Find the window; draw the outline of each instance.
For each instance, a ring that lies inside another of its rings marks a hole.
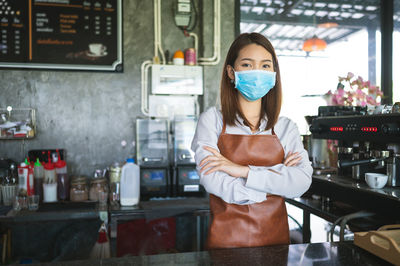
[[[280,65],[283,89],[283,104],[281,114],[290,118],[297,123],[301,134],[306,134],[308,129],[304,116],[317,114],[319,105],[328,105],[323,94],[336,89],[339,76],[347,76],[347,72],[351,72],[356,76],[360,76],[365,80],[369,80],[372,84],[380,86],[381,81],[380,64],[380,0],[357,0],[309,1],[291,0],[286,1],[278,0],[240,0],[240,32],[259,32],[268,38],[276,49]]]

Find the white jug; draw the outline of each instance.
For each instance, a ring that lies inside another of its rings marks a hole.
[[[134,163],[134,159],[130,158],[126,160],[126,164],[122,168],[121,178],[120,185],[120,202],[121,206],[131,206],[139,204],[140,192],[140,170],[139,166]]]

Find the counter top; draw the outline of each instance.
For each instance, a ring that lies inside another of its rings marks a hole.
[[[355,210],[359,209],[363,210],[367,209],[372,211],[383,212],[393,218],[396,209],[400,219],[400,187],[393,188],[387,187],[380,189],[370,189],[365,182],[359,181],[349,178],[329,174],[327,175],[314,175],[312,185],[307,194],[314,194],[329,198],[332,201],[340,201],[345,203],[350,206]],[[186,213],[192,213],[198,216],[209,215],[209,207],[208,196],[204,197],[161,198],[155,198],[149,201],[141,201],[138,206],[126,207],[109,205],[108,210],[108,214],[111,220],[125,220],[143,218],[149,220],[178,215]],[[34,212],[25,210],[17,212],[11,210],[5,215],[0,215],[0,222],[38,221],[45,220],[88,219],[99,218],[100,212],[107,212],[107,210],[99,210],[96,202],[59,202],[55,203],[50,203],[40,204],[39,210]],[[330,220],[337,218],[342,213],[328,214],[333,211],[325,208],[322,212],[329,216],[323,218]],[[309,203],[305,197],[304,202],[298,199],[296,203],[313,208],[313,202]],[[293,204],[295,199],[287,199],[288,202]],[[325,206],[315,206],[320,209]]]
[[[57,202],[53,203],[40,203],[38,211],[33,211],[25,210],[15,211],[12,209],[5,215],[0,215],[0,222],[8,223],[29,222],[52,221],[74,220],[85,219],[98,219],[103,211],[107,213],[107,210],[103,210],[98,208],[97,202]]]
[[[141,201],[138,206],[127,207],[116,205],[118,206],[110,206],[109,210],[111,217],[126,217],[133,216],[136,218],[145,218],[149,220],[173,216],[186,213],[195,213],[195,215],[201,215],[201,213],[209,214],[209,201],[208,197],[182,197],[178,198],[155,198],[151,200],[147,201]]]
[[[352,206],[357,209],[368,210],[380,214],[394,218],[400,218],[400,187],[385,187],[381,189],[372,189],[362,180],[355,180],[350,177],[345,177],[327,174],[329,175],[314,175],[312,185],[308,193],[315,194],[328,197],[332,200],[342,201]]]
[[[361,180],[356,180],[349,177],[327,174],[329,175],[313,175],[313,182],[317,182],[322,181],[333,183],[341,187],[352,189],[365,193],[379,197],[384,197],[387,199],[399,202],[400,204],[400,187],[390,187],[386,186],[380,189],[375,189],[371,188],[367,185],[365,181]]]
[[[370,253],[356,246],[351,242],[327,242],[325,243],[283,245],[264,247],[248,248],[226,249],[207,251],[167,254],[143,256],[114,258],[98,260],[64,261],[61,265],[120,265],[124,264],[135,265],[277,265],[363,265],[392,265]],[[43,263],[40,265],[52,265],[52,263]]]

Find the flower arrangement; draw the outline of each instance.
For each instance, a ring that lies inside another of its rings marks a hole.
[[[334,92],[328,91],[325,95],[328,105],[351,106],[364,106],[368,105],[375,106],[380,105],[381,98],[383,97],[383,94],[379,87],[374,85],[370,85],[370,81],[364,81],[362,77],[358,76],[358,78],[354,79],[354,74],[349,71],[346,77],[339,77],[339,82],[337,88]],[[348,83],[349,87],[346,91],[345,87],[344,82]]]

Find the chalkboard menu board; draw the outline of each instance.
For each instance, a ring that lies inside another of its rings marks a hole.
[[[93,70],[122,72],[123,68],[122,61],[122,0],[0,0],[0,67],[11,68],[67,69],[76,70]]]

